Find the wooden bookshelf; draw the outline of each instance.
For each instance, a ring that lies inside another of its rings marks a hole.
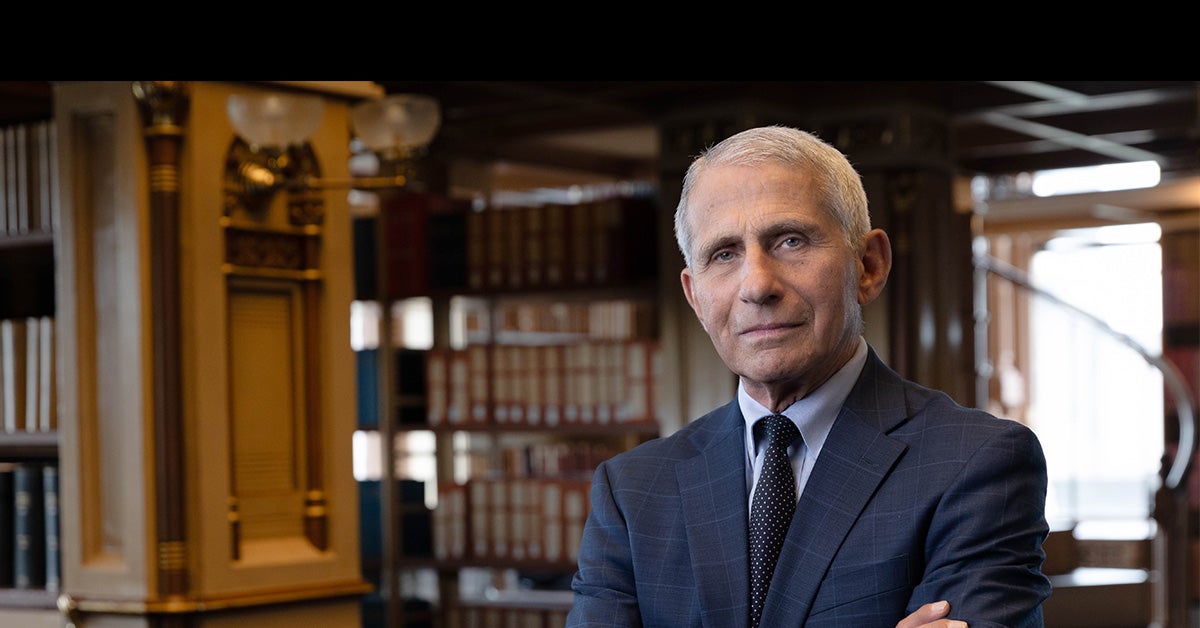
[[[567,205],[483,207],[414,191],[380,202],[374,246],[362,250],[401,251],[355,267],[375,274],[384,313],[392,302],[418,297],[432,299],[432,348],[389,347],[377,353],[381,416],[391,418],[376,427],[385,440],[430,431],[436,442],[435,501],[432,513],[433,555],[405,555],[399,503],[383,509],[382,529],[393,535],[378,563],[412,571],[432,570],[441,581],[441,604],[433,611],[439,626],[457,626],[486,614],[527,613],[565,618],[561,590],[544,592],[559,595],[555,610],[512,596],[506,609],[482,607],[453,593],[461,570],[480,569],[570,580],[585,518],[592,471],[601,460],[662,433],[655,409],[658,362],[657,255],[658,207],[650,196],[608,197]],[[392,612],[398,626],[419,620],[400,604],[413,593],[383,579],[384,597],[396,600]],[[382,325],[379,338],[389,338],[396,321]],[[404,246],[423,235],[429,240],[418,247]],[[397,468],[397,461],[385,457],[381,468]],[[453,443],[470,443],[464,451]]]

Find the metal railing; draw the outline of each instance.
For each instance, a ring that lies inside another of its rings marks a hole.
[[[973,260],[976,273],[975,330],[977,369],[981,383],[977,396],[982,404],[988,399],[987,381],[992,367],[988,361],[988,333],[987,278],[989,274],[999,277],[1086,320],[1108,335],[1130,348],[1161,373],[1165,387],[1175,403],[1180,441],[1175,452],[1164,451],[1160,486],[1156,492],[1154,514],[1165,547],[1155,553],[1156,570],[1160,572],[1161,583],[1158,604],[1162,616],[1156,625],[1167,628],[1187,626],[1189,614],[1189,550],[1187,482],[1196,454],[1196,437],[1195,402],[1182,375],[1172,363],[1152,353],[1131,337],[1115,330],[1104,321],[1084,310],[1035,285],[1023,271],[1003,261],[977,251]]]

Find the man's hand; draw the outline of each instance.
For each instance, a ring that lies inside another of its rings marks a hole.
[[[961,621],[945,619],[950,610],[949,603],[945,601],[940,601],[924,605],[898,623],[895,628],[968,628],[968,624]]]

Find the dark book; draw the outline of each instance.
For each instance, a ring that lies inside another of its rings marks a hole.
[[[443,291],[464,290],[468,285],[467,254],[467,215],[471,210],[469,201],[448,200],[444,203],[438,204],[428,217],[429,245],[428,253],[429,283],[431,289]]]
[[[360,533],[359,537],[362,574],[365,580],[379,588],[382,580],[383,543],[382,526],[382,488],[380,480],[359,480],[358,485],[359,495]]]
[[[56,592],[61,589],[61,570],[59,510],[59,468],[52,464],[48,464],[43,467],[43,495],[45,562],[45,582],[44,587],[47,591]]]
[[[14,589],[31,589],[44,587],[46,575],[45,562],[45,515],[42,465],[37,463],[22,463],[16,465],[14,471],[14,546],[13,569]]]
[[[423,193],[403,191],[382,196],[379,218],[383,236],[387,283],[387,299],[399,299],[426,295],[428,291],[428,221],[430,197]]]
[[[407,557],[433,557],[433,524],[432,513],[425,503],[425,482],[409,479],[398,479],[396,485],[398,510],[400,514],[400,555]]]
[[[11,463],[0,463],[0,588],[11,588],[14,584],[14,551],[15,533],[14,526],[15,516],[14,471],[15,465]]]
[[[355,352],[357,365],[357,425],[359,430],[375,430],[379,428],[378,414],[379,408],[378,380],[379,376],[379,349],[363,349]]]
[[[352,224],[355,299],[361,301],[375,301],[378,297],[376,225],[377,221],[374,216],[354,217]]]
[[[427,370],[425,362],[427,351],[423,350],[402,348],[395,350],[394,389],[394,404],[398,425],[427,425],[428,408],[426,401],[427,386],[426,381]]]

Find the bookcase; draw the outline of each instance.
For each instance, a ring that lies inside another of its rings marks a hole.
[[[377,626],[563,625],[571,598],[569,586],[588,505],[591,474],[600,461],[662,432],[655,404],[662,365],[657,288],[660,206],[651,189],[602,189],[573,203],[536,201],[507,205],[481,203],[412,190],[381,195],[376,215],[358,219],[358,297],[379,302],[378,348],[360,350],[359,385],[364,397],[378,393],[379,403],[359,407],[360,429],[377,435],[383,478],[363,483],[364,566],[377,565],[382,608]],[[365,529],[376,512],[381,523],[377,530]]]
[[[57,626],[56,598],[61,586],[61,564],[58,549],[58,426],[55,363],[55,291],[54,236],[58,213],[58,179],[55,143],[56,128],[52,120],[39,120],[0,127],[0,606],[5,609],[0,625]]]

